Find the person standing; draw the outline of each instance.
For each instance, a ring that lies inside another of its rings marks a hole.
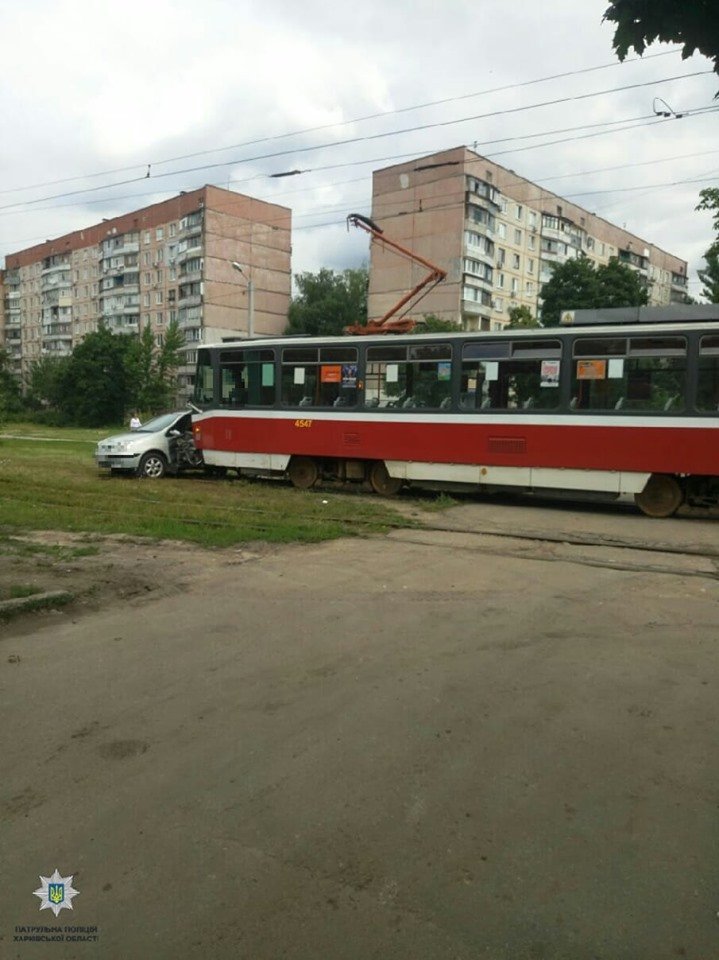
[[[130,429],[135,430],[139,429],[142,425],[137,413],[135,410],[132,415],[130,422]]]

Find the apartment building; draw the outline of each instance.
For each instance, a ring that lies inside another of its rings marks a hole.
[[[448,271],[446,280],[432,290],[409,315],[417,317],[432,313],[469,330],[501,329],[508,321],[510,307],[527,306],[535,316],[541,311],[541,287],[551,276],[554,265],[583,255],[601,265],[616,257],[646,279],[651,306],[686,302],[687,262],[462,146],[373,172],[372,219],[391,237]],[[423,277],[423,269],[395,256],[379,244],[372,244],[368,315],[378,318]]]
[[[39,357],[65,356],[102,322],[115,333],[137,333],[149,323],[157,343],[161,345],[168,324],[176,319],[185,335],[184,362],[180,371],[180,392],[186,394],[191,390],[198,343],[247,335],[251,325],[255,335],[278,335],[285,329],[290,297],[291,210],[212,186],[204,187],[6,256],[6,268],[0,278],[0,334],[14,371],[22,378]]]

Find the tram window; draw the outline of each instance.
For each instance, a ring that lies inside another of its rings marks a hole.
[[[369,349],[365,375],[365,406],[372,408],[431,409],[445,409],[451,400],[451,346],[443,344],[410,346],[409,353],[413,359],[407,360],[407,347],[388,349],[404,351],[401,356],[397,354],[389,361],[372,362]]]
[[[270,350],[247,350],[234,353],[223,352],[220,358],[227,357],[220,365],[221,404],[228,407],[261,406],[273,406],[275,402],[275,379],[274,352]]]
[[[411,345],[409,348],[409,360],[433,360],[437,361],[446,360],[451,360],[451,345],[442,343],[436,344],[431,344]]]
[[[685,406],[686,374],[686,356],[632,355],[625,358],[597,358],[574,361],[571,408],[574,412],[585,410],[621,410],[627,412],[676,411],[683,410]]]
[[[212,403],[214,399],[213,374],[212,361],[209,351],[199,351],[198,356],[195,379],[194,396],[195,403],[202,405]]]
[[[610,338],[603,339],[591,338],[575,340],[573,353],[575,357],[583,357],[624,356],[626,352],[627,343],[626,339]]]
[[[462,363],[460,406],[464,409],[497,410],[519,409],[543,410],[556,409],[559,405],[558,373],[559,361],[553,361],[551,372],[546,368],[549,361],[538,359],[466,362]]]
[[[501,341],[487,342],[480,341],[471,342],[464,345],[462,353],[463,359],[467,360],[474,359],[498,359],[510,356],[511,343],[506,340]]]
[[[719,337],[703,337],[700,342],[698,370],[697,397],[696,408],[701,411],[708,411],[716,413],[719,409]]]
[[[686,340],[682,337],[664,337],[660,338],[632,338],[630,341],[630,347],[629,351],[630,355],[651,355],[674,356],[682,356],[686,354]]]
[[[317,395],[318,369],[317,364],[301,365],[288,365],[283,363],[281,377],[281,396],[283,405],[293,407],[304,407],[317,405],[316,399]]]
[[[314,351],[314,363],[282,363],[282,403],[287,406],[336,407],[350,407],[356,405],[357,383],[357,360],[358,354],[356,348],[322,348],[320,352],[321,363],[317,363],[317,350]],[[285,350],[282,356],[293,355],[295,351]]]
[[[512,343],[512,356],[519,358],[561,358],[561,342],[558,340],[543,340],[525,339],[527,340],[516,341]]]
[[[382,345],[380,346],[368,347],[367,352],[367,361],[402,361],[406,360],[407,350],[406,346],[390,346]]]
[[[318,352],[317,348],[306,348],[285,348],[282,352],[282,359],[283,363],[301,364],[304,363],[316,363],[318,359]]]

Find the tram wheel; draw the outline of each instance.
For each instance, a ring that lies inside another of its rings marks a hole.
[[[682,489],[677,479],[671,475],[653,474],[649,479],[643,491],[635,495],[635,501],[640,510],[646,515],[655,518],[666,518],[672,516],[683,502],[684,497]]]
[[[378,461],[373,463],[369,473],[369,482],[374,492],[381,496],[390,497],[396,495],[402,487],[403,481],[399,478],[393,478],[389,474],[383,461]]]
[[[310,489],[316,482],[319,475],[319,470],[316,461],[310,458],[304,457],[294,457],[291,461],[288,470],[290,481],[297,489]]]

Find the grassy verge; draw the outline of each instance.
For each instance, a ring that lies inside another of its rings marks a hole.
[[[394,526],[412,525],[383,501],[336,493],[329,489],[304,492],[275,481],[207,480],[188,477],[155,481],[111,477],[98,472],[84,431],[42,427],[38,436],[52,436],[72,442],[51,443],[29,440],[0,440],[0,525],[6,535],[27,530],[56,530],[104,534],[115,533],[191,541],[208,546],[226,546],[246,541],[259,540],[274,542],[316,542],[343,536],[382,532]],[[12,434],[21,432],[13,425]]]
[[[6,420],[0,429],[0,435],[7,436],[41,438],[51,440],[73,440],[86,443],[95,443],[103,438],[116,433],[125,432],[128,428],[121,426],[94,428],[68,427],[61,428],[23,421]]]

